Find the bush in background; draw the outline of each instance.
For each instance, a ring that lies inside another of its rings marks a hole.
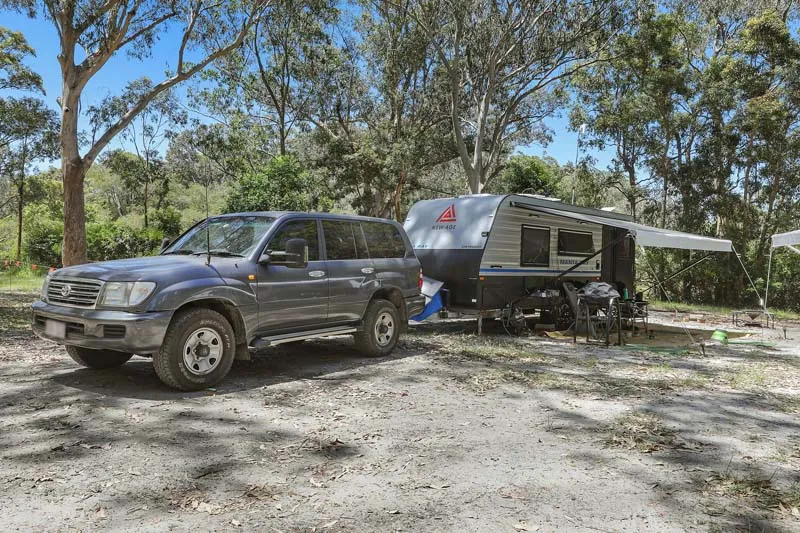
[[[87,253],[90,261],[100,261],[150,255],[157,253],[164,235],[162,231],[156,228],[138,229],[115,221],[113,222],[99,222],[87,224]]]
[[[293,155],[275,157],[265,168],[247,174],[240,178],[229,197],[225,208],[227,212],[266,211],[278,211],[282,210],[299,211],[308,211],[311,206],[311,200],[312,176]]]
[[[159,249],[165,232],[155,228],[140,229],[117,221],[104,221],[87,223],[87,247],[89,261],[99,261],[134,257],[155,254]],[[63,237],[63,223],[46,218],[35,217],[28,224],[24,238],[23,253],[30,262],[44,266],[61,266],[61,245]]]
[[[37,213],[30,210],[26,215],[26,222],[23,234],[23,255],[32,263],[45,266],[61,266],[61,249],[63,237],[63,223],[60,219],[56,219],[46,216],[42,213]]]
[[[170,205],[159,210],[155,214],[155,226],[163,235],[173,239],[182,234],[181,213]]]

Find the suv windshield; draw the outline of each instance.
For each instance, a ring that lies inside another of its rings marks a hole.
[[[233,216],[227,217],[213,218],[198,225],[191,229],[165,250],[162,254],[180,254],[185,255],[210,253],[215,255],[226,256],[246,256],[254,250],[275,219],[271,217],[261,216]],[[208,223],[208,236],[205,229]],[[210,250],[206,246],[210,242]]]

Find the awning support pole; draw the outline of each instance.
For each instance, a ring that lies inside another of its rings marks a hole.
[[[677,314],[677,308],[670,298],[665,288],[659,279],[654,269],[650,263],[645,249],[644,247],[640,245],[640,248],[644,256],[645,262],[651,274],[656,281],[657,285],[661,288],[662,292],[667,299],[670,304],[673,308],[673,309]],[[696,343],[695,342],[688,328],[685,323],[681,322],[682,327],[689,338],[692,345]]]
[[[597,256],[601,254],[606,250],[618,244],[623,241],[627,238],[631,237],[630,233],[626,233],[626,234],[612,242],[590,256],[561,273],[557,276],[552,279],[550,283],[555,284],[555,282],[569,273],[584,265]]]
[[[710,252],[698,260],[674,273],[669,276],[662,281],[665,283],[669,281],[675,277],[689,270],[707,259],[717,252]],[[648,292],[655,288],[656,288],[657,284],[654,284],[641,292],[645,293]]]
[[[757,297],[759,298],[760,302],[765,302],[765,300],[762,300],[760,294],[757,289],[750,275],[741,259],[740,255],[732,244],[732,249],[748,279],[752,288],[753,288],[756,293]]]
[[[768,262],[768,269],[766,281],[765,294],[763,308],[765,312],[767,310],[769,289],[771,273],[771,265],[773,257],[774,248],[771,246]]]

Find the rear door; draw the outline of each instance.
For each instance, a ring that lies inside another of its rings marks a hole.
[[[403,290],[406,296],[418,289],[419,264],[413,253],[407,246],[399,228],[388,222],[362,222],[369,252],[378,280],[382,286],[393,286]]]
[[[282,224],[267,245],[265,251],[286,251],[286,243],[291,238],[304,238],[308,246],[308,262],[305,268],[295,268],[277,264],[258,265],[257,278],[257,286],[259,306],[259,333],[287,330],[310,328],[314,326],[324,327],[327,320],[329,297],[329,285],[327,269],[321,254],[318,221],[312,218],[290,219]]]
[[[321,222],[326,252],[326,264],[328,273],[330,292],[330,301],[328,313],[328,322],[348,322],[360,320],[373,292],[379,287],[373,263],[368,254],[366,242],[360,223],[356,221],[323,218]]]

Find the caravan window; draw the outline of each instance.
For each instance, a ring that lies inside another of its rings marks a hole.
[[[550,266],[550,229],[530,226],[523,226],[522,231],[520,264],[523,266]]]
[[[561,255],[577,255],[590,256],[595,253],[592,233],[588,232],[578,232],[558,229],[558,253]]]

